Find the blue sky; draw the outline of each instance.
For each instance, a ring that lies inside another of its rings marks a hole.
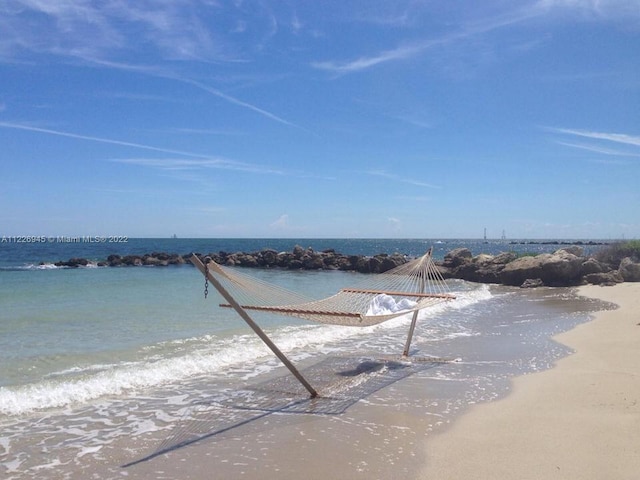
[[[426,1],[367,1],[63,0],[1,0],[0,17],[0,235],[126,235],[132,237],[325,237],[480,238],[486,227],[488,237],[527,238],[640,238],[640,4],[638,0]]]

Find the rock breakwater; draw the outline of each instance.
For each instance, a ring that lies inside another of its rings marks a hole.
[[[435,263],[444,278],[451,278],[480,283],[491,283],[522,287],[557,286],[575,286],[585,284],[609,285],[626,281],[640,281],[640,259],[627,257],[614,263],[585,256],[581,246],[573,245],[549,253],[519,256],[512,252],[504,252],[497,255],[480,254],[475,256],[466,248],[455,249],[446,254],[443,261]],[[290,252],[279,252],[270,248],[255,252],[219,252],[204,254],[196,253],[200,258],[208,256],[221,265],[254,268],[277,268],[293,270],[331,270],[354,271],[362,273],[383,273],[411,260],[409,256],[397,253],[391,254],[382,253],[372,256],[341,254],[332,249],[320,251],[297,246]],[[115,267],[138,266],[164,266],[188,264],[191,253],[183,255],[161,252],[153,252],[145,255],[109,255],[106,260],[94,261],[84,258],[74,258],[54,264],[59,267],[75,268],[83,266]]]

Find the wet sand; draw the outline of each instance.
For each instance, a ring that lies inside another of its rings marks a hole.
[[[443,480],[450,479],[519,479],[603,479],[628,480],[640,478],[640,283],[625,283],[612,287],[585,286],[579,289],[580,294],[616,304],[620,308],[598,312],[594,320],[557,336],[556,340],[574,349],[574,354],[560,360],[554,369],[515,378],[513,393],[498,401],[476,406],[456,421],[445,432],[431,437],[426,442],[426,466],[418,478]]]

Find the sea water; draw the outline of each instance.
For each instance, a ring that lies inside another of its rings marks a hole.
[[[440,259],[447,251],[464,245],[476,253],[496,253],[524,247],[475,241],[278,239],[191,240],[129,239],[121,244],[54,242],[27,245],[12,243],[0,244],[0,470],[5,478],[40,477],[98,462],[123,439],[146,438],[148,449],[159,445],[194,413],[194,407],[203,401],[238,402],[247,385],[281,374],[281,364],[231,309],[218,308],[219,298],[213,293],[205,300],[203,278],[193,266],[147,267],[55,268],[53,262],[75,257],[103,260],[110,254],[141,254],[156,251],[185,254],[189,252],[254,251],[266,248],[289,251],[297,244],[321,250],[329,247],[346,254],[402,253],[419,256],[433,244]],[[453,379],[459,381],[441,416],[480,401],[493,399],[507,388],[509,376],[547,368],[568,350],[550,340],[550,336],[587,319],[591,304],[577,302],[569,289],[543,289],[524,292],[512,288],[448,281],[457,301],[421,311],[411,354],[457,360],[434,370],[416,371],[413,379],[435,382],[446,391]],[[319,325],[278,316],[258,315],[257,319],[274,341],[294,362],[306,368],[349,355],[370,357],[393,356],[402,351],[410,318],[402,317],[368,328]],[[320,299],[343,287],[360,283],[363,275],[351,272],[289,271],[275,269],[243,271],[259,278]],[[557,245],[531,245],[535,252],[556,250]],[[274,392],[270,401],[279,401]]]

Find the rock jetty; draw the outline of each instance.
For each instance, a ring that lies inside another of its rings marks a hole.
[[[627,281],[631,282],[640,281],[640,259],[624,258],[619,262],[607,262],[584,256],[583,248],[579,246],[571,246],[557,250],[552,254],[547,253],[534,256],[518,256],[514,253],[502,253],[495,256],[482,254],[474,257],[468,249],[464,248],[455,249],[446,255],[442,264],[441,271],[446,278],[456,278],[474,282],[487,283],[495,283],[513,286],[531,287],[546,286],[556,287],[561,286],[574,286],[586,284],[611,285]]]
[[[493,255],[481,254],[474,256],[468,248],[455,249],[446,254],[443,261],[435,263],[444,278],[451,278],[480,283],[493,283],[527,288],[544,286],[555,287],[588,284],[610,285],[623,282],[640,282],[640,258],[625,257],[620,260],[599,260],[593,257],[586,257],[581,246],[573,245],[559,249],[552,253],[519,256],[511,251]],[[412,259],[399,253],[389,254],[382,253],[373,256],[345,255],[330,249],[317,252],[311,248],[296,247],[290,252],[279,252],[270,248],[255,252],[221,252],[204,254],[196,253],[200,258],[208,256],[221,265],[254,268],[278,268],[292,270],[331,270],[354,271],[362,273],[383,273]],[[143,255],[110,255],[106,260],[95,262],[82,258],[72,258],[67,261],[54,263],[58,267],[103,266],[113,267],[136,266],[165,266],[186,264],[191,254],[182,255],[159,252],[154,252]]]
[[[312,249],[295,246],[292,252],[280,252],[270,249],[266,249],[256,252],[239,252],[231,253],[222,251],[205,254],[196,253],[200,258],[208,256],[221,265],[255,268],[279,268],[293,270],[332,270],[355,271],[362,273],[382,273],[407,262],[412,259],[404,255],[381,253],[373,256],[353,255],[345,255],[330,249],[317,252]],[[59,267],[75,268],[90,265],[102,267],[147,266],[161,266],[178,265],[188,263],[191,253],[183,255],[154,252],[149,254],[124,256],[116,255],[109,255],[106,260],[94,262],[84,258],[75,258],[54,263]]]

